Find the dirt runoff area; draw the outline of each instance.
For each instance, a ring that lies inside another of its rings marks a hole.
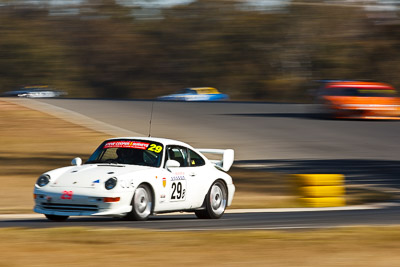
[[[0,177],[1,182],[0,193],[2,201],[0,203],[0,213],[23,213],[32,212],[33,204],[33,187],[39,175],[48,170],[64,166],[68,166],[73,158],[79,156],[86,159],[97,147],[104,139],[110,137],[100,133],[92,131],[80,126],[69,123],[46,114],[0,100],[0,166],[1,170]]]

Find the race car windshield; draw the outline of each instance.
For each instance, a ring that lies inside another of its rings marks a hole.
[[[353,87],[333,87],[335,88],[331,88],[324,93],[324,95],[333,96],[343,96],[374,97],[395,97],[396,95],[396,91],[392,89],[368,89]]]
[[[359,89],[358,92],[360,96],[366,96],[375,97],[373,96],[382,97],[393,97],[396,95],[396,91],[394,90],[387,89],[387,90],[382,89],[378,90],[363,89]]]
[[[85,164],[101,163],[112,164],[119,164],[138,165],[145,166],[158,167],[161,165],[163,150],[163,145],[157,142],[137,140],[124,140],[110,140],[106,141],[96,150]]]
[[[190,89],[184,89],[179,91],[175,94],[196,94],[198,93],[194,90]]]

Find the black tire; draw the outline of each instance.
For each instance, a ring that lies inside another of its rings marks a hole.
[[[45,217],[49,220],[53,221],[57,221],[59,222],[67,220],[70,217],[68,216],[63,216],[55,215],[45,214]]]
[[[227,193],[227,189],[225,185],[222,181],[218,180],[219,181],[214,182],[206,196],[205,201],[205,209],[201,210],[196,210],[195,212],[196,216],[200,219],[219,219],[224,214],[227,204],[228,195]]]
[[[150,215],[151,215],[153,206],[153,197],[151,189],[146,185],[142,184],[136,189],[132,199],[131,206],[132,204],[132,211],[126,215],[125,219],[130,220],[139,221],[143,221],[147,220]]]
[[[207,211],[205,209],[203,210],[195,210],[195,214],[197,218],[202,219],[209,219],[211,218],[207,215]]]

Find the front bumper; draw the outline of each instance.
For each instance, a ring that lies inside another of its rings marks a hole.
[[[128,213],[132,210],[132,206],[124,207],[118,207],[105,209],[91,210],[85,210],[71,209],[70,207],[64,208],[66,207],[49,208],[39,204],[40,205],[35,205],[34,210],[34,212],[42,214],[54,215],[65,216],[111,216],[122,217]]]
[[[48,190],[35,190],[35,202],[34,211],[43,214],[65,216],[82,216],[97,215],[120,216],[124,216],[132,210],[131,202],[132,194],[128,194],[125,192],[117,192],[110,194],[105,194],[101,192],[92,192],[88,193],[87,191],[80,189],[75,189],[72,197],[67,199],[63,198],[63,192],[56,188],[51,188]],[[105,198],[118,198],[119,200],[115,202],[105,202]]]
[[[382,120],[400,120],[400,111],[396,109],[379,109],[347,108],[335,108],[337,109],[333,109],[333,114],[335,118],[344,119],[361,119]]]

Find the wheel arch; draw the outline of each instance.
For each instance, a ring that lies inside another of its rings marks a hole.
[[[155,191],[153,187],[149,182],[145,181],[144,181],[140,183],[136,188],[134,192],[132,197],[134,196],[137,188],[142,185],[146,185],[150,190],[152,198],[153,201],[151,210],[151,214],[153,214],[155,207],[156,203],[155,196]]]
[[[229,192],[227,182],[226,183],[225,179],[221,178],[219,178],[215,180],[213,184],[218,181],[221,181],[225,188],[226,194],[227,199],[229,199]]]
[[[227,181],[226,183],[225,179],[221,178],[217,178],[212,184],[213,184],[218,181],[221,181],[224,185],[226,190],[228,190]],[[228,191],[227,192],[228,194]]]
[[[227,183],[223,178],[218,178],[214,180],[209,187],[206,194],[205,194],[202,205],[201,204],[201,209],[205,208],[206,204],[206,200],[208,193],[211,189],[214,184],[219,181],[224,185],[227,196],[227,198],[229,197],[229,193]]]

